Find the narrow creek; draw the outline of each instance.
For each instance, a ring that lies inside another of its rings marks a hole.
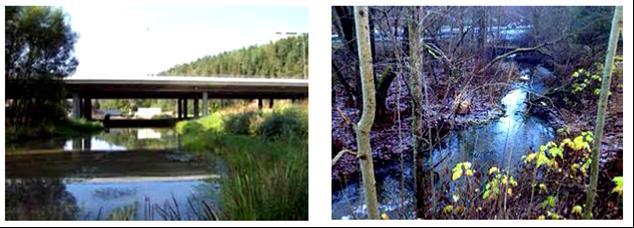
[[[135,219],[150,220],[177,219],[184,220],[198,220],[203,206],[218,206],[220,189],[219,178],[227,171],[224,162],[219,158],[188,153],[181,148],[179,136],[170,128],[113,128],[98,134],[81,138],[66,139],[60,138],[43,141],[33,141],[6,146],[6,197],[20,203],[37,205],[19,205],[23,208],[37,208],[43,210],[35,213],[54,213],[50,210],[61,210],[62,218],[88,220],[107,219],[115,212],[126,211],[133,214]]]
[[[492,166],[503,168],[509,167],[512,171],[517,165],[521,156],[554,138],[555,132],[544,120],[527,113],[527,99],[529,93],[539,94],[545,92],[546,88],[541,82],[544,77],[553,77],[552,72],[542,66],[521,64],[520,70],[523,81],[515,83],[510,90],[501,100],[505,110],[504,116],[488,123],[451,131],[441,145],[434,149],[432,160],[436,165],[435,171],[440,173],[447,168],[451,170],[457,163],[467,161],[484,168]],[[412,161],[405,161],[402,173],[386,172],[379,166],[375,166],[378,193],[381,212],[387,213],[390,218],[414,218],[414,202],[412,166]],[[362,189],[359,181],[350,181],[348,185],[332,194],[332,219],[353,219],[366,217],[366,208],[361,193]],[[403,175],[403,183],[400,181]]]

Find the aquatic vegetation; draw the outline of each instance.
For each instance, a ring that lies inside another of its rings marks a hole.
[[[120,207],[115,209],[108,215],[107,220],[135,220],[136,216],[136,212],[139,205],[139,204],[140,203],[136,202],[132,204]]]
[[[93,196],[102,200],[115,199],[128,196],[131,195],[136,194],[137,190],[133,188],[123,189],[115,188],[107,187],[109,188],[98,189],[93,191]]]

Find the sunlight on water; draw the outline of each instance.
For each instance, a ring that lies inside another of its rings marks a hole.
[[[127,149],[122,146],[114,144],[110,142],[93,137],[89,139],[73,139],[67,140],[63,148],[64,151],[90,150],[97,150],[118,151],[123,151]]]
[[[507,131],[507,134],[514,127],[513,124],[519,121],[523,118],[523,111],[525,111],[525,106],[524,102],[526,99],[526,92],[521,89],[515,89],[510,92],[503,98],[501,102],[505,107],[505,116],[500,118],[497,126],[502,132]]]

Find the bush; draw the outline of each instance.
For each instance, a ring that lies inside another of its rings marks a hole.
[[[451,219],[490,219],[494,218],[517,219],[580,219],[583,211],[589,209],[584,207],[585,193],[589,180],[591,146],[593,139],[592,132],[582,132],[574,138],[563,138],[560,142],[552,141],[540,146],[537,151],[532,151],[523,156],[521,165],[517,171],[511,171],[493,166],[489,167],[473,165],[469,162],[458,163],[451,171],[446,170],[441,174],[442,181],[439,186],[438,204],[443,208],[440,212],[436,207],[433,212],[436,218]],[[622,199],[619,178],[604,173],[599,177],[600,183],[604,183],[599,191],[599,200],[593,209],[595,218],[622,218]]]
[[[251,134],[251,125],[256,116],[256,112],[250,111],[249,112],[239,113],[228,115],[224,120],[224,126],[225,132],[234,134],[238,134],[247,135]]]
[[[257,128],[257,134],[267,139],[271,139],[275,140],[288,137],[295,137],[306,138],[308,129],[307,118],[306,112],[297,107],[289,107],[278,110],[274,110],[273,112],[265,114],[262,123]]]
[[[196,121],[188,121],[184,122],[179,122],[177,123],[175,128],[176,128],[177,133],[185,135],[192,134],[205,131],[205,127],[200,123]]]

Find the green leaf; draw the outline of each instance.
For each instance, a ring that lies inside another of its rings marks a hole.
[[[488,172],[489,176],[490,175],[494,173],[496,173],[500,170],[496,167],[491,167]]]
[[[448,205],[443,208],[443,213],[447,214],[451,214],[452,213],[454,208],[453,205]]]
[[[462,176],[463,171],[462,167],[458,166],[457,166],[453,168],[452,173],[452,180],[454,181],[458,179]]]
[[[622,196],[623,192],[623,177],[621,176],[619,176],[614,178],[613,177],[612,181],[616,186],[612,189],[612,193],[617,193]]]
[[[551,161],[546,155],[544,152],[539,152],[537,155],[536,159],[537,159],[536,163],[536,167],[541,167],[542,165],[546,165],[550,166],[551,162]]]
[[[581,215],[583,211],[583,210],[582,206],[578,205],[574,205],[576,206],[573,206],[572,210],[572,214]]]
[[[554,208],[555,204],[555,197],[553,196],[549,196],[541,203],[541,207],[542,209],[546,209],[547,207]]]
[[[551,157],[554,157],[552,158],[558,157],[563,159],[563,150],[561,148],[554,146],[556,147],[551,147],[548,151]]]

